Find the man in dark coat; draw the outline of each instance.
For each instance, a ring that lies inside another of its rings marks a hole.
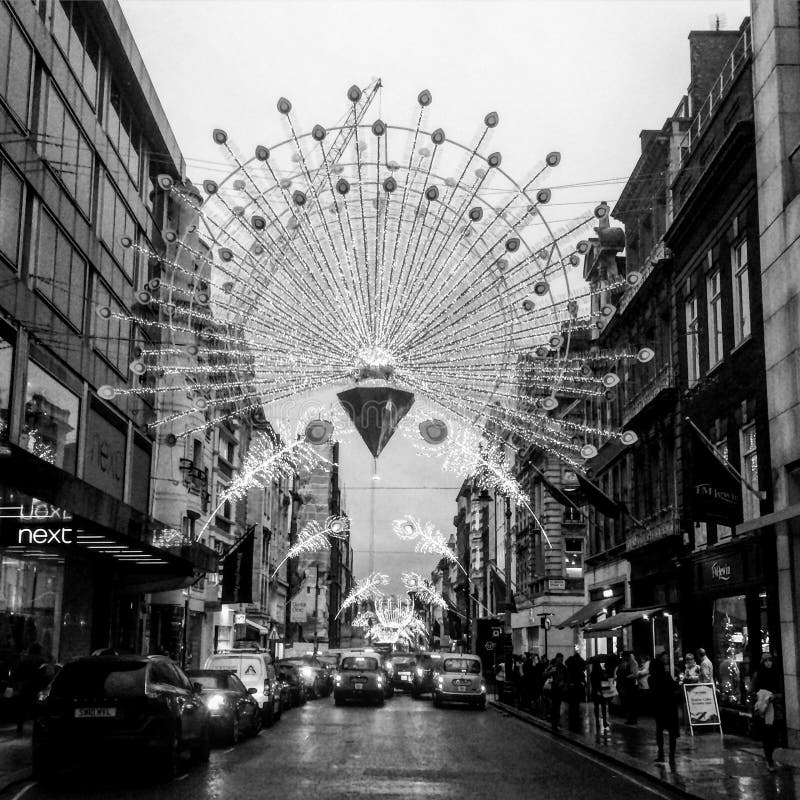
[[[565,662],[567,673],[567,694],[569,729],[575,731],[581,731],[580,703],[585,699],[586,689],[586,662],[576,650]]]
[[[664,744],[663,739],[665,730],[668,734],[669,746],[669,763],[672,768],[675,764],[676,743],[679,736],[679,721],[678,717],[679,695],[679,685],[669,671],[668,653],[664,651],[651,661],[648,681],[656,724],[656,737],[658,749],[656,763],[665,763]]]

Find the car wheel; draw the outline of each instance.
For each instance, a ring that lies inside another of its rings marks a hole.
[[[251,735],[254,736],[258,735],[263,726],[263,717],[259,709],[253,716],[251,728]]]
[[[280,701],[279,699],[277,712],[275,714],[275,721],[277,721],[281,719],[283,711],[283,703],[281,699]]]
[[[478,702],[477,707],[480,711],[481,710],[485,711],[487,706],[486,703],[486,699],[484,698]]]
[[[411,695],[412,699],[419,699],[420,695],[420,692],[413,688],[411,690]]]
[[[376,706],[381,707],[385,705],[385,699],[383,695],[381,694],[376,700]]]
[[[344,699],[340,696],[338,694],[334,693],[334,700],[335,706],[339,707],[344,705]]]
[[[207,724],[204,728],[200,741],[194,750],[193,754],[195,759],[200,762],[206,762],[209,760],[211,747],[209,725]]]
[[[47,785],[54,785],[60,776],[60,766],[55,762],[51,751],[40,747],[34,747],[32,753],[32,773],[34,780]]]
[[[272,702],[264,704],[260,715],[262,720],[263,726],[269,728],[274,724],[276,717],[275,718],[274,706]]]
[[[441,696],[435,693],[433,696],[433,703],[434,707],[439,708],[441,708],[442,704]]]

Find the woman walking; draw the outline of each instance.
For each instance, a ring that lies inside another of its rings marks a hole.
[[[602,712],[603,731],[607,732],[609,728],[607,717],[608,702],[610,698],[612,689],[612,681],[607,675],[602,663],[600,659],[596,657],[592,660],[590,675],[590,684],[591,696],[593,703],[596,728],[596,732],[599,737],[600,731],[600,717]]]
[[[651,660],[650,665],[649,685],[656,724],[656,739],[658,750],[656,763],[665,763],[664,742],[664,731],[668,733],[669,753],[669,763],[671,767],[675,766],[676,743],[679,735],[678,700],[679,685],[670,674],[668,663],[668,654],[665,650],[657,657]]]
[[[751,691],[756,692],[755,714],[762,727],[762,744],[768,771],[773,772],[777,769],[773,756],[777,741],[780,726],[784,719],[783,704],[783,688],[781,679],[772,653],[765,653],[751,683]]]

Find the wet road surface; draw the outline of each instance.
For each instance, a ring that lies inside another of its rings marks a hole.
[[[147,765],[142,763],[134,773],[75,778],[51,788],[28,782],[3,795],[2,800],[44,800],[63,799],[121,800],[252,800],[270,797],[292,800],[311,797],[335,800],[370,798],[389,800],[412,798],[478,800],[483,798],[569,800],[612,797],[619,800],[669,795],[651,788],[555,740],[546,733],[491,708],[481,711],[458,707],[435,709],[429,700],[413,700],[407,695],[397,695],[382,708],[348,705],[337,709],[331,699],[321,699],[286,713],[274,727],[233,747],[215,747],[208,764],[192,764],[176,779],[165,784],[147,780]]]

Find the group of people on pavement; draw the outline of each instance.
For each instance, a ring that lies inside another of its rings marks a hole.
[[[643,697],[647,696],[647,708],[656,723],[657,762],[674,766],[677,740],[680,734],[680,713],[683,685],[711,684],[724,703],[725,693],[734,691],[728,684],[738,680],[739,668],[731,652],[719,665],[719,682],[715,681],[714,667],[704,648],[698,648],[695,653],[686,653],[673,675],[668,652],[663,651],[653,658],[646,655],[638,657],[631,651],[592,656],[588,662],[576,651],[566,658],[559,652],[550,660],[528,652],[521,658],[514,655],[512,673],[506,677],[504,668],[497,681],[504,681],[506,696],[523,709],[540,713],[549,719],[554,730],[560,726],[562,704],[566,702],[569,729],[581,731],[581,703],[588,699],[592,702],[597,736],[609,731],[608,706],[617,696],[627,724],[637,725]],[[774,753],[780,734],[780,727],[784,719],[782,683],[773,653],[764,653],[748,687],[754,699],[753,716],[761,739],[768,770],[775,771]]]

